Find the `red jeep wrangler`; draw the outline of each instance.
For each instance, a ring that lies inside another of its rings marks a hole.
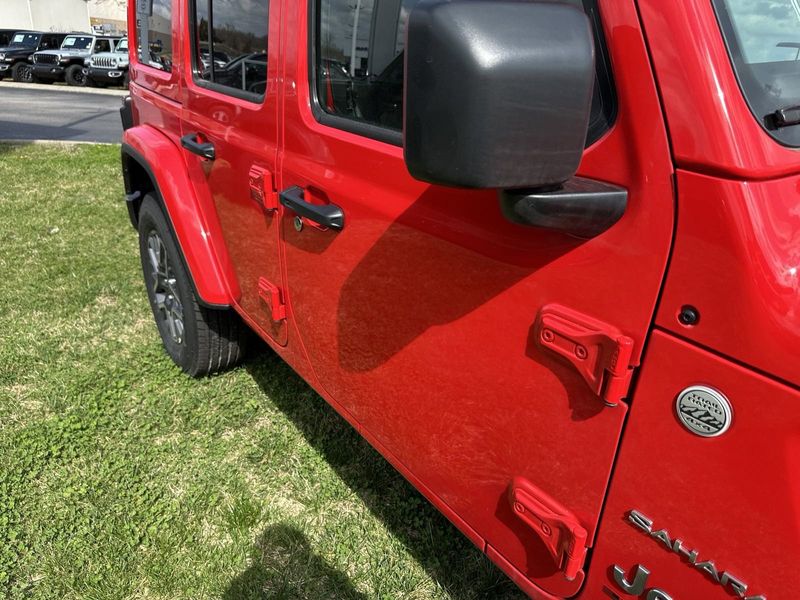
[[[166,352],[189,374],[198,376],[232,366],[243,358],[248,330],[255,331],[532,598],[795,598],[800,581],[800,7],[795,0],[271,0],[135,0],[130,4],[131,94],[121,110],[125,129],[122,159],[131,222],[138,230],[147,291]]]

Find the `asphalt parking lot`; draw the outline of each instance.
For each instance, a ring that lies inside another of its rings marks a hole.
[[[0,85],[0,140],[9,141],[44,140],[116,143],[120,141],[122,132],[119,111],[122,98],[127,92],[120,90],[82,90],[60,86],[48,86],[33,84],[20,84],[2,81]]]

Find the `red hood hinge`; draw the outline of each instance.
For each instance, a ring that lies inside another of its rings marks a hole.
[[[559,305],[550,304],[543,307],[538,316],[536,326],[536,339],[539,346],[548,351],[556,353],[571,363],[588,384],[591,390],[609,406],[615,406],[628,394],[635,365],[633,356],[634,340],[614,327],[573,310]]]

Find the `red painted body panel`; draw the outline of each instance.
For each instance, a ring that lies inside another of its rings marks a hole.
[[[134,121],[138,126],[123,133],[123,143],[128,144],[142,157],[153,176],[174,229],[198,294],[203,302],[212,305],[232,305],[241,295],[223,239],[217,215],[209,198],[200,190],[194,191],[180,144],[182,106],[181,101],[182,82],[180,69],[183,53],[182,44],[173,44],[173,70],[167,73],[139,63],[137,53],[133,50],[138,47],[137,28],[133,24],[130,28],[130,90]],[[173,39],[180,39],[185,25],[184,12],[177,3],[172,25]],[[136,24],[135,2],[130,2],[128,9],[128,23]]]
[[[140,63],[138,53],[134,50],[140,47],[140,43],[138,39],[138,30],[135,25],[136,19],[135,1],[131,0],[128,5],[129,41],[129,53],[130,61],[129,74],[132,84],[141,86],[156,93],[160,96],[176,101],[180,101],[181,93],[181,74],[177,68],[168,73]],[[183,31],[186,25],[185,17],[187,13],[183,10],[175,10],[172,25],[173,40],[181,39]],[[175,43],[173,47],[173,64],[178,65],[182,64],[183,52],[183,45]],[[141,122],[153,123],[149,119]],[[180,8],[177,2],[175,8]]]
[[[184,156],[195,193],[210,199],[209,209],[218,216],[225,248],[230,257],[235,279],[242,291],[237,301],[238,309],[249,316],[270,339],[282,346],[287,344],[289,327],[286,319],[275,321],[270,307],[259,295],[259,282],[262,278],[280,289],[284,286],[280,258],[279,217],[281,209],[266,212],[262,203],[254,201],[251,194],[251,171],[256,166],[264,175],[264,193],[271,193],[277,171],[279,78],[280,2],[270,5],[269,42],[267,91],[263,103],[233,97],[220,91],[202,87],[193,80],[191,62],[187,60],[179,66],[183,79],[182,135],[198,133],[215,147],[216,158],[212,163],[184,150]],[[185,57],[190,55],[188,35],[183,41]]]
[[[669,273],[657,319],[658,325],[796,385],[800,385],[800,177],[794,176],[771,181],[749,182],[725,180],[682,171],[677,175],[680,198],[678,233]],[[675,316],[686,303],[699,309],[700,319],[696,326],[684,327]]]
[[[737,178],[761,179],[797,173],[800,159],[799,151],[779,145],[764,131],[751,112],[740,90],[716,19],[711,0],[638,0],[639,6],[668,123],[675,161],[679,167]]]
[[[794,566],[800,556],[800,495],[793,480],[800,461],[797,385],[800,381],[798,153],[774,142],[755,121],[741,95],[709,0],[599,0],[620,109],[613,129],[586,151],[578,174],[623,186],[631,192],[627,213],[615,227],[590,241],[514,225],[502,218],[495,193],[439,188],[410,178],[400,148],[319,124],[310,108],[306,3],[275,0],[270,3],[268,93],[261,105],[200,88],[191,80],[186,0],[175,0],[175,67],[170,75],[131,62],[133,109],[138,124],[124,136],[153,170],[199,293],[206,302],[229,304],[390,462],[532,598],[605,597],[603,587],[624,597],[609,574],[614,563],[629,572],[639,562],[653,571],[648,583],[681,598],[726,598],[721,587],[625,521],[627,511],[637,508],[693,548],[774,600],[799,585]],[[644,364],[632,401],[608,408],[572,365],[535,342],[541,309],[554,304],[607,326],[607,334],[631,340],[631,364]],[[507,488],[516,476],[528,480],[572,516],[592,547],[589,572],[565,580],[542,541],[511,509]],[[298,184],[319,202],[334,202],[346,212],[343,232],[294,228],[290,210],[266,211],[251,199],[250,176],[254,164],[273,174],[277,190]],[[720,388],[733,401],[734,425],[724,436],[711,440],[690,435],[674,417],[675,395],[693,382]],[[179,135],[196,131],[214,142],[219,156],[213,166],[180,149]],[[693,329],[677,324],[676,313],[685,303],[698,307],[702,318]],[[285,303],[286,320],[274,307],[275,288]],[[743,364],[785,380],[777,383]],[[679,197],[675,232],[675,184]],[[269,290],[270,306],[258,297]]]
[[[193,192],[181,149],[157,129],[148,125],[140,125],[127,130],[123,136],[123,142],[135,150],[146,162],[154,176],[164,204],[173,226],[198,293],[203,301],[210,304],[229,305],[240,295],[234,280],[229,273],[231,267],[224,249],[220,243],[221,237],[215,214],[206,210]],[[155,107],[159,104],[149,98],[146,104]]]
[[[728,571],[748,584],[747,596],[763,594],[770,600],[796,599],[798,582],[797,565],[800,561],[800,484],[797,477],[800,467],[800,392],[657,330],[648,346],[605,511],[603,523],[583,596],[601,599],[603,585],[628,599],[608,576],[612,565],[619,565],[628,573],[639,563],[652,571],[647,587],[657,587],[677,598],[718,600],[734,597],[691,564],[627,522],[627,512],[636,508],[654,521],[654,529],[667,529],[671,540],[679,537],[689,550],[698,550],[698,562],[713,560],[720,572]],[[733,423],[729,431],[719,438],[703,438],[690,433],[679,423],[674,411],[675,398],[684,387],[697,383],[711,385],[727,395],[733,407]]]
[[[296,33],[285,44],[285,139],[280,190],[296,184],[343,208],[346,225],[341,233],[306,228],[298,234],[288,213],[283,224],[289,304],[325,396],[341,405],[368,432],[515,569],[550,593],[567,596],[578,591],[580,580],[566,581],[536,534],[512,514],[506,492],[513,477],[524,476],[576,514],[592,540],[626,407],[605,408],[576,371],[538,348],[531,338],[538,311],[548,303],[559,303],[613,325],[634,340],[634,362],[641,351],[657,298],[671,238],[674,209],[669,150],[634,3],[606,2],[602,4],[618,85],[620,116],[613,130],[587,152],[579,173],[628,187],[630,207],[620,223],[605,234],[590,241],[513,225],[502,218],[495,193],[436,188],[411,179],[403,162],[402,149],[318,124],[309,102],[305,6],[297,3],[286,11],[285,29]]]

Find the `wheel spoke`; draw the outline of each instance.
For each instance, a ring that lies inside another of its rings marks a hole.
[[[147,240],[146,249],[152,283],[152,290],[154,302],[159,318],[171,339],[176,343],[181,344],[184,336],[183,307],[179,298],[177,280],[173,275],[166,246],[156,231],[150,231]]]
[[[177,335],[177,331],[174,318],[170,311],[169,313],[168,311],[166,321],[169,329],[170,335],[176,342],[180,342]]]
[[[165,247],[161,239],[157,237],[158,241],[159,270],[160,276],[166,279],[167,276],[168,264]]]
[[[180,344],[181,343],[183,339],[184,329],[183,321],[179,319],[180,320],[176,320],[176,328],[178,336],[177,340]]]
[[[155,292],[155,296],[156,304],[157,308],[161,310],[166,310],[166,294],[159,292]]]

